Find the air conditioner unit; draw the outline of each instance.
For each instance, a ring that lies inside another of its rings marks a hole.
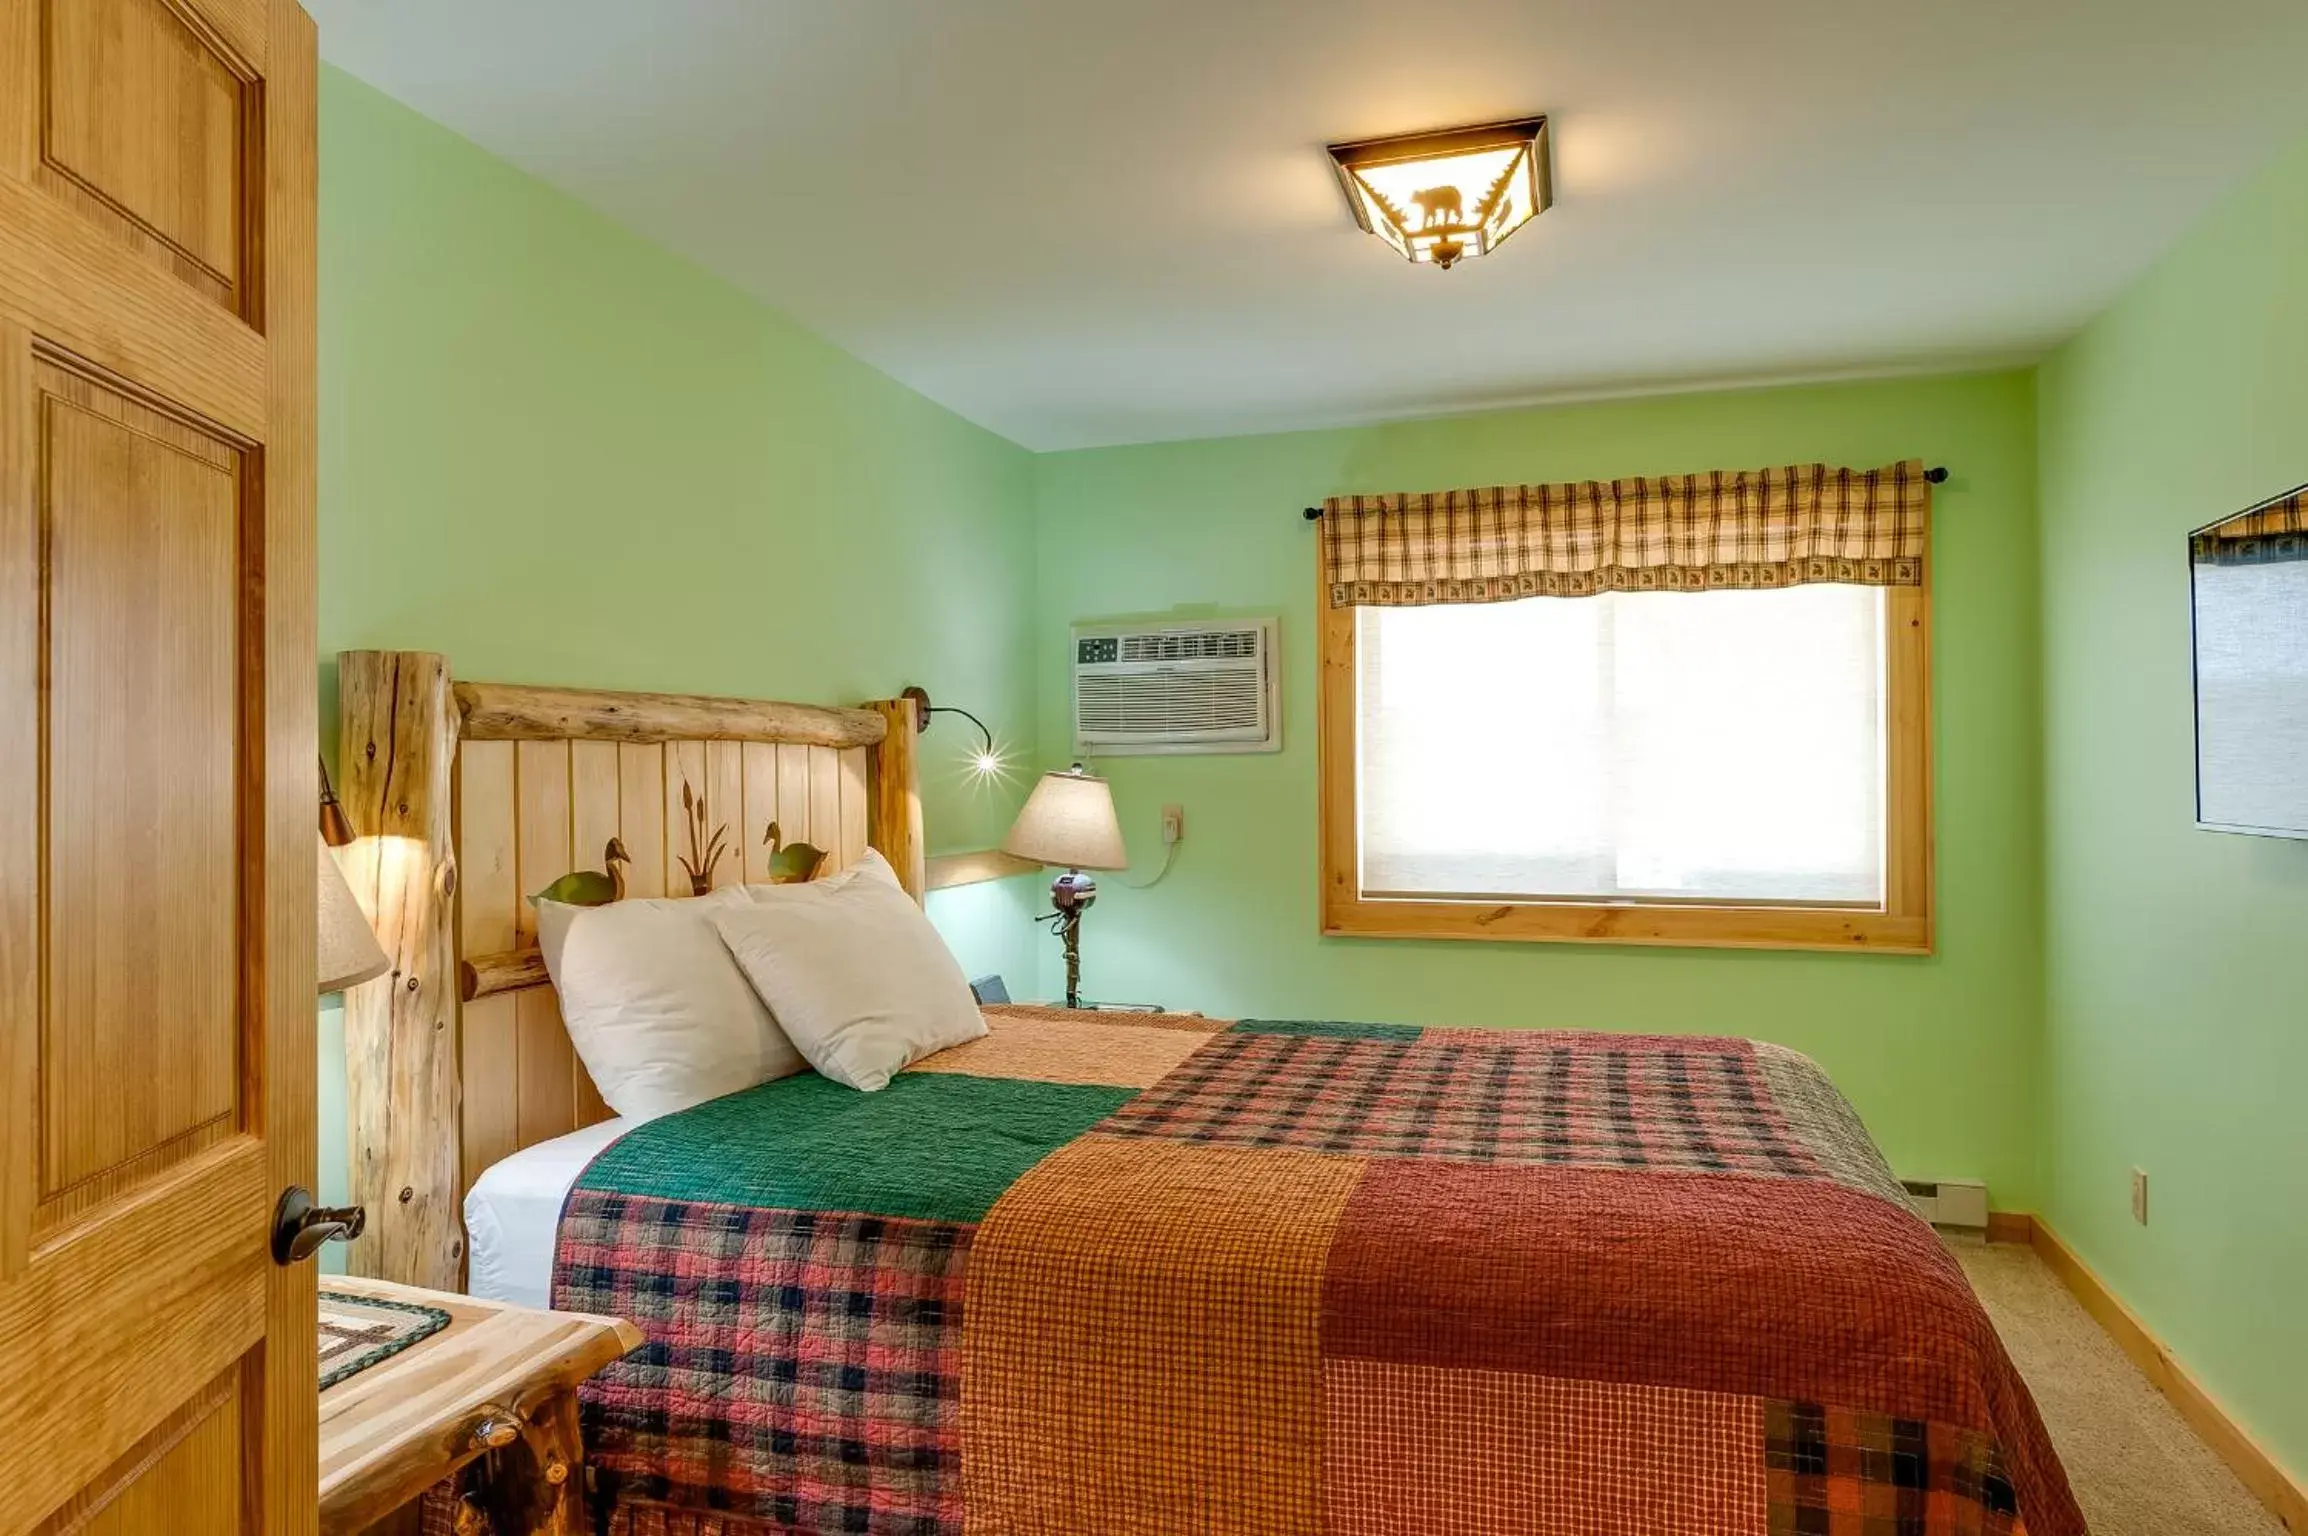
[[[1265,752],[1281,749],[1279,679],[1276,652],[1277,620],[1268,618],[1151,625],[1078,625],[1073,629],[1075,735],[1077,751],[1101,755]]]

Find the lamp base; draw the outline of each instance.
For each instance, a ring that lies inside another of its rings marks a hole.
[[[1054,930],[1061,940],[1065,963],[1065,1006],[1070,1009],[1080,1008],[1080,929],[1083,913],[1096,900],[1096,880],[1080,870],[1069,870],[1054,878],[1051,888],[1053,911],[1050,915]]]

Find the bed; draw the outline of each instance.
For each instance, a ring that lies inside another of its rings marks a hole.
[[[1794,1052],[1748,1040],[989,1009],[986,1037],[924,1059],[872,1094],[804,1072],[637,1124],[614,1121],[555,1030],[553,990],[520,956],[514,896],[575,863],[584,770],[574,736],[559,746],[458,753],[459,952],[469,975],[455,1136],[475,1289],[633,1318],[648,1342],[584,1391],[586,1449],[605,1528],[622,1536],[1164,1532],[1643,1533],[2016,1533],[2067,1536],[2085,1529],[2029,1397],[1951,1256],[1912,1211],[1853,1111],[1816,1066]],[[835,843],[845,861],[889,840],[884,816],[909,812],[909,754],[871,744],[854,802],[833,778]],[[632,817],[597,791],[589,829],[669,846],[670,765],[691,751],[666,740]],[[702,772],[721,758],[751,821],[745,749],[696,744]],[[532,731],[607,718],[598,708],[540,716]],[[731,700],[730,720],[783,718]]]

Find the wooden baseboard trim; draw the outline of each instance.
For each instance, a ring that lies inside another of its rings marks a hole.
[[[2243,1430],[2170,1351],[2041,1218],[2019,1216],[2006,1219],[2028,1224],[2032,1249],[2217,1455],[2289,1532],[2308,1533],[2308,1490]],[[1991,1216],[1991,1241],[1996,1224]]]
[[[2026,1213],[1990,1211],[1984,1238],[1989,1243],[2033,1245],[2035,1222],[2033,1216]]]

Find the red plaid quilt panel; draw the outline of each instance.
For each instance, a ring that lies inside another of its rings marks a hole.
[[[564,1216],[558,1257],[563,1305],[581,1290],[586,1309],[646,1319],[644,1347],[586,1387],[583,1400],[588,1460],[632,1502],[693,1501],[731,1519],[720,1530],[867,1531],[883,1536],[934,1536],[957,1529],[961,1513],[956,1426],[962,1274],[972,1230],[966,1226],[844,1214],[723,1207],[579,1193]]]

